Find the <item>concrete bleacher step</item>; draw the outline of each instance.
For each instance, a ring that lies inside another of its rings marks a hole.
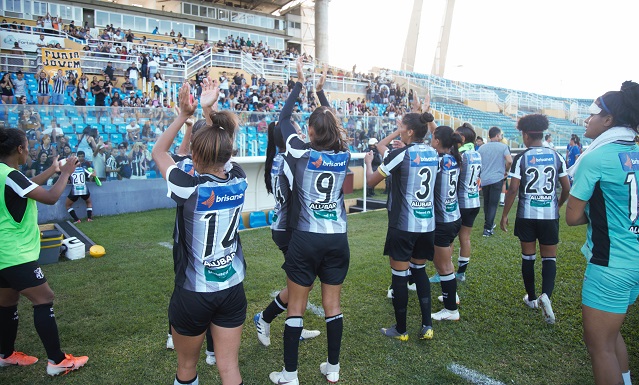
[[[371,199],[367,199],[367,210],[385,209],[387,206],[385,200]],[[349,208],[349,213],[363,212],[363,199],[357,199],[357,203]]]

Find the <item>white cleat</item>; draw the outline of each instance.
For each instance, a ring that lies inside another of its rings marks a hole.
[[[216,365],[216,360],[215,353],[207,350],[206,353],[206,363],[209,365]]]
[[[173,350],[174,350],[174,346],[173,339],[171,334],[168,334],[168,336],[166,344],[166,349]]]
[[[458,310],[456,310],[452,311],[445,308],[434,314],[431,314],[431,318],[435,320],[442,321],[446,320],[451,321],[457,321],[460,319],[460,315]]]
[[[320,364],[320,371],[326,378],[328,382],[333,383],[337,383],[339,380],[339,373],[340,367],[339,362],[337,365],[333,365],[327,362],[324,362]]]
[[[456,292],[456,304],[460,305],[460,298]],[[444,302],[443,295],[442,296],[438,296],[438,301],[443,303]]]
[[[533,309],[535,309],[539,308],[539,304],[537,299],[533,300],[529,300],[528,294],[526,294],[523,298],[524,303],[529,307]]]
[[[551,301],[545,293],[543,293],[538,297],[537,302],[541,310],[546,322],[549,324],[554,324],[556,320],[551,304]]]
[[[315,338],[321,334],[322,333],[318,330],[311,330],[303,329],[301,334],[300,337],[300,341],[302,341]]]
[[[297,375],[297,371],[293,372],[286,372],[284,368],[281,372],[270,372],[269,378],[273,384],[282,385],[299,385],[299,381]]]
[[[270,341],[270,324],[263,320],[262,316],[262,312],[256,314],[253,318],[257,333],[257,336],[260,343],[265,346],[269,346],[271,342]]]

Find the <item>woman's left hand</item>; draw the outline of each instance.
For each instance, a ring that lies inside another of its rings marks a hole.
[[[187,118],[193,115],[197,108],[198,102],[192,95],[190,91],[190,87],[189,83],[185,82],[181,88],[180,87],[178,98],[179,96],[180,115],[184,116]]]

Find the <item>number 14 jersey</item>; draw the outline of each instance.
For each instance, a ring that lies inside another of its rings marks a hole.
[[[531,147],[515,157],[510,171],[509,176],[520,180],[517,214],[518,218],[545,220],[559,219],[559,211],[557,193],[557,186],[559,178],[567,175],[564,159],[555,151],[546,147]]]

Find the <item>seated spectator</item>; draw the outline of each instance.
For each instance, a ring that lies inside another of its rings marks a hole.
[[[143,143],[154,142],[156,138],[156,136],[152,129],[150,124],[147,120],[147,122],[145,122],[142,128],[141,136],[141,140]]]
[[[139,140],[140,136],[140,128],[138,124],[137,123],[137,119],[132,119],[130,123],[126,126],[127,136],[127,141],[130,142],[136,142]]]
[[[127,78],[123,84],[122,83],[121,87],[127,94],[135,91],[136,88],[129,78]]]
[[[46,152],[40,152],[37,157],[37,161],[33,162],[29,171],[28,176],[32,178],[42,173],[46,170],[51,166],[51,161]]]

